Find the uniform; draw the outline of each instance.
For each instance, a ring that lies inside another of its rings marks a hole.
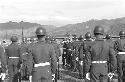
[[[6,66],[7,68],[7,57],[6,56],[4,47],[0,45],[0,75],[2,73],[6,73],[6,68],[7,70]],[[0,82],[2,82],[1,79]],[[1,76],[0,78],[2,78]]]
[[[66,48],[66,65],[67,67],[71,67],[72,68],[73,64],[74,66],[72,59],[73,59],[72,50],[71,52],[72,46],[72,42],[68,42]]]
[[[59,78],[59,58],[61,55],[61,50],[59,44],[57,44],[55,40],[51,42],[52,46],[54,47],[57,59],[58,67],[56,75],[56,78],[60,79]]]
[[[67,43],[65,41],[63,44],[63,48],[62,61],[64,67],[66,64],[66,60],[67,48],[66,50],[67,46]]]
[[[119,39],[116,41],[116,50],[117,50],[118,54],[117,54],[117,73],[118,73],[118,82],[125,82],[125,32],[124,31],[120,31],[119,35],[120,35],[120,39]],[[120,33],[122,33],[122,35]],[[123,36],[122,36],[123,35]]]
[[[115,66],[115,54],[114,56],[115,52],[114,49],[109,44],[102,40],[95,40],[93,43],[92,48],[91,46],[90,52],[91,56],[87,54],[86,56],[90,56],[90,62],[92,62],[90,66],[91,66],[90,72],[91,82],[97,82],[101,79],[103,82],[107,82],[108,68],[107,62],[109,61],[108,59],[109,56],[110,58],[109,59],[110,59],[113,66],[114,68]],[[98,63],[98,61],[104,61],[105,62],[106,60],[106,63]],[[113,68],[112,71],[114,71]]]
[[[76,62],[78,69],[77,67],[79,74],[79,79],[83,79],[83,52],[82,54],[83,49],[82,51],[83,47],[81,50],[81,48],[83,44],[83,36],[81,35],[80,34],[79,41],[76,41],[76,45],[74,47],[76,48],[74,48],[77,55],[76,54],[76,58],[77,64]]]
[[[54,41],[51,42],[51,43],[55,50],[56,56],[57,54],[57,59],[61,56],[61,52],[59,44],[58,44]]]
[[[87,68],[86,70],[85,59],[85,53],[90,50],[91,46],[93,41],[90,39],[86,40],[85,39],[83,45],[82,43],[83,51],[83,57],[82,55],[83,59],[83,78],[85,78],[86,72]]]
[[[6,47],[6,53],[8,57],[8,73],[9,73],[9,82],[18,82],[18,76],[19,76],[19,68],[20,68],[20,64],[21,62],[20,62],[20,57],[22,56],[20,55],[20,46],[16,43],[17,41],[14,41],[17,37],[16,36],[12,36],[12,39],[11,39],[12,43],[8,47]],[[14,42],[13,42],[14,41]]]
[[[107,77],[108,73],[108,62],[110,62],[113,66],[114,67],[111,71],[112,73],[115,69],[116,67],[116,63],[115,59],[116,61],[114,54],[115,56],[115,52],[112,46],[107,43],[107,42],[100,38],[99,37],[103,35],[104,31],[104,29],[100,26],[96,26],[94,30],[94,34],[96,37],[95,42],[94,40],[89,51],[87,51],[85,56],[86,58],[85,57],[86,61],[86,66],[87,72],[90,72],[90,82],[108,82],[108,75]]]
[[[23,80],[26,80],[28,75],[29,75],[28,72],[28,68],[27,67],[29,63],[28,62],[28,56],[27,58],[28,54],[28,44],[23,42],[20,46],[21,59],[22,63],[21,70],[21,76]]]
[[[32,69],[31,76],[32,74],[32,82],[52,82],[52,73],[55,74],[56,72],[57,65],[57,61],[54,48],[53,47],[53,46],[47,43],[43,40],[39,40],[42,39],[40,38],[46,35],[46,30],[44,28],[40,27],[41,28],[37,28],[36,33],[38,38],[38,42],[33,45],[34,46],[29,48],[31,49],[28,49],[29,54],[31,57],[32,61],[34,65]]]

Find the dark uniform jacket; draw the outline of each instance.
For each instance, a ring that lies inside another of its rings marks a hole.
[[[33,64],[37,64],[41,63],[50,62],[51,64],[52,69],[51,67],[52,70],[52,74],[53,72],[55,75],[57,66],[57,60],[54,48],[53,46],[49,44],[44,41],[37,41],[39,42],[35,43],[33,47],[29,47],[31,48],[27,50],[30,50],[28,51],[30,56],[31,56],[31,57]]]
[[[0,70],[0,71],[5,73],[7,64],[7,57],[6,56],[4,47],[0,45],[0,57],[1,67],[0,68],[2,68],[2,70]]]
[[[21,58],[22,62],[24,60],[27,60],[28,48],[28,44],[24,43],[23,42],[20,46],[20,50]]]
[[[119,40],[115,41],[115,46],[117,51],[121,52],[125,52],[125,39],[117,39]]]
[[[55,50],[55,52],[57,56],[58,59],[61,55],[61,52],[60,47],[56,42],[53,42],[51,43]]]
[[[112,65],[113,65],[114,69],[112,69],[113,72],[116,68],[116,63],[115,52],[113,48],[114,47],[110,45],[105,41],[101,39],[95,39],[97,40],[93,41],[90,51],[86,53],[86,62],[87,66],[86,64],[87,68],[85,69],[88,69],[87,73],[90,69],[91,63],[93,61],[105,61],[109,62],[109,60]]]
[[[20,62],[21,64],[20,59],[21,61],[20,56],[21,58],[20,51],[20,46],[16,43],[11,43],[10,45],[6,47],[6,53],[9,59],[9,57],[19,57],[19,61],[17,62],[18,61],[12,62],[16,64]],[[9,60],[8,63],[10,63]]]

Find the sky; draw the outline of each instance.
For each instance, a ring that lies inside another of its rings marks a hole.
[[[113,19],[118,18],[125,17],[125,0],[0,0],[0,21],[1,23],[4,22],[12,21],[17,22],[24,21],[29,22],[33,22],[38,23],[44,25],[49,25],[62,26],[67,24],[71,24],[84,22],[93,19],[99,19],[97,20],[104,19]]]

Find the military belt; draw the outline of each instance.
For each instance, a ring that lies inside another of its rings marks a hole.
[[[107,63],[107,61],[92,61],[92,63]]]
[[[50,63],[48,62],[43,63],[35,64],[34,67],[45,66],[50,65]]]
[[[122,55],[123,54],[124,56],[125,52],[119,52],[116,54],[121,54]]]
[[[8,57],[13,59],[14,58],[20,58],[18,57]]]

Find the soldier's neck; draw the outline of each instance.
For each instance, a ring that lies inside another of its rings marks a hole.
[[[45,38],[39,38],[38,41],[40,42],[44,42],[45,40]]]
[[[95,35],[95,38],[98,39],[103,39],[103,35]]]

